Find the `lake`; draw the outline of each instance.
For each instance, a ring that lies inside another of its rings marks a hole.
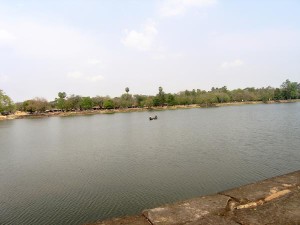
[[[140,213],[143,209],[156,207],[167,203],[213,193],[300,169],[300,103],[291,103],[287,104],[269,104],[249,105],[213,108],[124,113],[71,117],[54,117],[38,119],[24,119],[8,121],[0,121],[0,224],[24,225],[81,224],[109,218]],[[149,116],[158,115],[158,120],[149,121]]]

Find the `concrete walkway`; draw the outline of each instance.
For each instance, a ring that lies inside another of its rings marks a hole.
[[[141,215],[113,219],[95,223],[89,225],[203,225],[213,225],[217,224],[236,225],[257,225],[267,224],[286,225],[300,225],[300,170],[289,174],[272,178],[262,181],[226,191],[213,195],[201,197],[166,205],[156,208],[142,211]]]

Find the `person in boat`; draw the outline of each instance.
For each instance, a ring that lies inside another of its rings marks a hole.
[[[149,117],[149,120],[156,120],[158,118],[156,114],[154,117]]]

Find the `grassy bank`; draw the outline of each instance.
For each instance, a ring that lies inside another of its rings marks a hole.
[[[163,106],[148,108],[135,108],[113,109],[91,110],[84,111],[66,112],[56,112],[44,113],[30,114],[26,112],[22,112],[18,111],[14,114],[6,116],[0,116],[0,120],[7,120],[27,118],[40,118],[58,116],[64,117],[77,116],[89,115],[102,114],[110,114],[119,113],[138,112],[151,111],[174,110],[181,109],[204,108],[214,107],[233,106],[237,106],[251,104],[268,104],[289,103],[300,102],[300,100],[282,100],[278,101],[270,101],[266,102],[258,101],[240,102],[218,103],[219,104],[201,105],[196,104],[188,105]]]

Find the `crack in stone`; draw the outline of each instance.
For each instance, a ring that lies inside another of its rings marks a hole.
[[[149,224],[154,225],[148,218],[148,217],[143,214],[141,215],[146,219]]]

